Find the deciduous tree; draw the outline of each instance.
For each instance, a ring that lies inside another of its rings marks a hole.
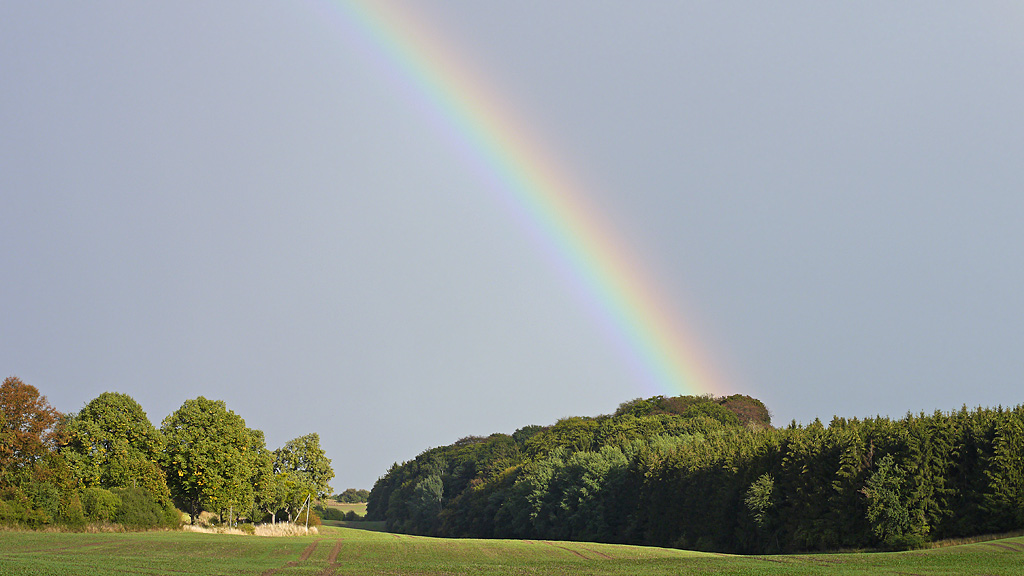
[[[0,386],[0,411],[3,415],[0,419],[0,483],[11,480],[13,476],[28,468],[52,448],[54,436],[55,427],[61,415],[36,388],[13,376],[5,379]]]
[[[203,511],[252,510],[254,481],[259,472],[258,460],[261,448],[265,448],[262,432],[249,429],[241,417],[228,409],[223,401],[213,401],[200,396],[185,402],[179,409],[164,420],[161,428],[166,440],[166,471],[171,492],[188,510],[194,523],[196,516]]]
[[[83,487],[123,488],[144,488],[165,505],[170,503],[170,494],[164,473],[159,464],[164,448],[164,437],[152,424],[139,404],[127,394],[106,392],[89,402],[78,414],[72,416],[66,425],[62,451]]]
[[[298,506],[309,496],[314,500],[321,500],[332,494],[332,488],[328,485],[334,474],[331,463],[320,446],[319,434],[313,433],[289,441],[281,448],[274,451],[274,468],[285,495],[285,509],[291,517],[291,509]]]

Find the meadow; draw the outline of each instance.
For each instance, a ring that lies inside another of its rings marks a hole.
[[[1024,537],[909,552],[744,556],[693,552],[660,548],[559,541],[441,539],[323,526],[318,535],[287,538],[266,538],[167,531],[136,533],[77,533],[0,531],[0,575],[106,576],[115,574],[182,575],[208,576],[221,575],[452,575],[653,575],[868,575],[887,574],[942,575],[1018,575],[1024,573]]]
[[[343,503],[332,500],[328,500],[324,503],[327,507],[339,510],[343,513],[351,512],[355,512],[358,516],[362,517],[366,515],[367,507],[367,503],[364,502],[360,503]]]

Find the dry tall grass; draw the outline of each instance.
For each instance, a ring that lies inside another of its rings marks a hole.
[[[308,535],[317,535],[318,531],[316,527],[311,527],[307,530],[305,527],[289,523],[279,523],[277,524],[266,524],[256,525],[254,533],[256,536],[273,537],[303,536]],[[229,527],[211,527],[195,525],[185,525],[182,530],[196,533],[215,534],[247,535],[247,533],[237,528]]]
[[[275,524],[263,524],[255,526],[255,535],[272,537],[279,536],[293,536],[316,535],[320,532],[316,527],[306,527],[290,523],[279,523]]]

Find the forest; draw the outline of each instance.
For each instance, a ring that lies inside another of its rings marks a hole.
[[[898,420],[882,417],[859,419],[833,418],[827,426],[821,422],[772,428],[768,411],[760,401],[746,396],[658,397],[625,402],[611,415],[565,418],[550,426],[528,426],[509,434],[464,438],[451,445],[428,449],[410,461],[394,465],[375,484],[369,498],[367,519],[383,520],[390,531],[433,536],[591,541],[648,545],[733,553],[767,553],[849,549],[906,549],[934,540],[1024,529],[1024,407],[910,414]]]
[[[192,522],[204,511],[214,512],[222,522],[292,519],[309,496],[316,501],[332,494],[329,482],[335,475],[315,433],[299,437],[272,451],[267,448],[262,431],[248,428],[243,418],[227,408],[224,402],[200,397],[186,401],[156,429],[136,401],[124,393],[105,392],[85,405],[77,414],[62,414],[52,407],[38,389],[13,376],[0,383],[0,525],[34,528],[55,527],[79,529],[88,524],[114,524],[131,529],[181,525],[181,509],[189,514]]]

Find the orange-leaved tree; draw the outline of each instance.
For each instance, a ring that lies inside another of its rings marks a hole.
[[[12,476],[29,467],[40,459],[52,448],[56,427],[61,415],[34,386],[26,384],[16,377],[12,376],[5,379],[0,386],[0,464],[0,485],[5,484]]]

